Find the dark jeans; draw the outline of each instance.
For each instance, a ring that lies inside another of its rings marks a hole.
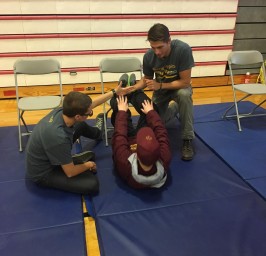
[[[128,95],[126,95],[128,103],[131,103],[132,105],[139,114],[140,115],[137,123],[136,127],[134,127],[131,116],[131,112],[128,108],[128,115],[127,119],[128,125],[128,136],[130,137],[135,136],[140,128],[147,126],[146,119],[146,114],[145,114],[141,111],[144,100],[148,100],[151,101],[151,99],[142,91],[144,90],[138,90]],[[115,121],[118,110],[117,101],[116,102],[116,97],[113,97],[110,102],[111,107],[113,111],[111,117],[111,122],[113,126],[115,125]],[[154,109],[158,112],[157,106],[153,103],[153,105]]]
[[[86,171],[76,176],[69,178],[67,177],[61,167],[62,166],[57,166],[54,170],[47,175],[41,180],[37,183],[39,185],[53,188],[58,189],[69,192],[81,194],[86,195],[92,195],[97,193],[99,189],[99,183],[97,177],[90,171]]]
[[[66,176],[61,166],[56,166],[52,172],[51,172],[38,182],[38,185],[54,188],[69,192],[81,194],[86,195],[90,194],[90,195],[98,193],[99,188],[99,183],[97,177],[89,170],[82,173],[76,176],[69,178]],[[80,122],[75,125],[75,130],[73,136],[73,143],[81,136],[87,137],[91,139],[97,139],[101,138],[101,131],[97,127],[93,127],[89,126],[86,122]]]
[[[96,140],[101,138],[101,131],[96,127],[89,126],[86,122],[80,122],[76,124],[75,123],[73,138],[73,143],[81,136]]]

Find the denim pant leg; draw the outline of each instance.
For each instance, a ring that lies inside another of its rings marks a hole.
[[[101,138],[101,132],[97,127],[93,127],[89,125],[85,122],[80,122],[76,124],[75,125],[73,137],[73,143],[81,136],[96,140]]]
[[[146,118],[146,114],[143,113],[141,109],[142,109],[142,103],[146,100],[151,101],[151,99],[142,91],[144,90],[139,90],[134,92],[129,95],[129,101],[140,115],[138,121],[138,123],[136,128],[137,132],[140,128],[147,126]],[[158,108],[157,108],[156,104],[153,103],[154,110],[158,112]]]
[[[162,90],[164,91],[154,91],[152,98],[152,100],[156,105],[158,109],[158,112],[163,122],[167,123],[169,121],[175,116],[168,108],[169,107],[169,103],[172,99],[172,93],[169,92],[171,91]]]
[[[169,90],[162,93],[155,91],[153,95],[153,100],[158,107],[160,116],[164,122],[167,122],[176,116],[178,110],[181,127],[181,133],[182,139],[192,139],[196,136],[194,135],[193,120],[193,110],[192,91],[192,87],[188,87],[188,88],[176,90]],[[176,102],[177,106],[174,104],[168,104],[172,100]]]
[[[181,128],[182,134],[181,133],[182,139],[192,139],[195,137],[194,132],[193,121],[194,123],[193,110],[192,90],[192,86],[187,88],[177,90],[175,95],[177,95],[172,99],[178,104],[179,118],[181,124]]]
[[[53,171],[48,174],[44,178],[40,180],[37,184],[43,186],[57,189],[70,192],[75,193],[86,195],[90,194],[91,195],[95,194],[98,192],[99,188],[99,182],[96,175],[89,171],[86,171],[76,176],[69,178],[66,176],[61,167],[62,166],[57,166]]]

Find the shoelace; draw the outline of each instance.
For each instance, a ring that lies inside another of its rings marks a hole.
[[[191,145],[191,144],[190,140],[184,140],[183,148],[185,148],[187,150],[192,150]]]
[[[98,129],[102,130],[103,124],[103,116],[99,117],[97,117],[96,124],[95,125]]]

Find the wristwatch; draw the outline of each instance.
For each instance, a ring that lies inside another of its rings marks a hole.
[[[110,90],[113,92],[113,96],[116,97],[117,94],[116,93],[115,89]]]

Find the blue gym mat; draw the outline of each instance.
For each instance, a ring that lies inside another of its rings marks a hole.
[[[220,121],[224,119],[222,117],[225,112],[233,103],[231,102],[225,102],[227,103],[210,104],[202,105],[198,105],[194,106],[194,123],[202,123],[214,121]],[[248,113],[254,106],[254,104],[248,101],[244,101],[239,104],[239,113]],[[265,111],[263,108],[259,108],[258,110],[257,108],[257,113],[265,113]],[[235,114],[235,110],[234,108],[230,110],[229,114]]]
[[[1,161],[0,178],[0,182],[10,181],[24,179],[25,177],[25,154],[20,152],[19,153],[18,147],[8,148],[2,147],[2,145],[0,142],[0,157]],[[2,127],[0,130],[1,131]]]
[[[249,183],[260,193],[266,198],[266,159],[265,155],[266,149],[266,117],[252,117],[252,118],[241,119],[242,132],[238,131],[236,120],[225,120],[205,122],[199,122],[194,125],[197,136],[203,141],[240,176]],[[217,116],[221,116],[223,111],[220,104],[213,104],[204,106],[206,113],[212,112],[217,114]],[[254,104],[249,102],[245,102],[240,105],[244,108],[248,108],[250,106],[254,106]],[[195,107],[197,114],[201,108]],[[202,120],[198,114],[198,120]],[[259,108],[261,112],[265,109]]]
[[[135,211],[124,213],[102,215],[97,217],[97,227],[99,240],[101,251],[101,255],[132,256],[143,256],[152,255],[159,256],[163,255],[172,256],[180,255],[197,256],[262,256],[266,254],[265,234],[266,236],[266,219],[265,215],[266,211],[266,204],[256,194],[252,193],[247,194],[198,202],[194,202],[178,205],[149,210]]]
[[[75,255],[80,256],[87,255],[86,250],[85,235],[83,219],[82,199],[80,195],[72,194],[57,190],[39,187],[30,181],[25,179],[25,152],[19,152],[18,147],[18,132],[17,127],[2,127],[0,130],[0,158],[1,162],[0,175],[0,220],[0,256],[18,256],[22,255],[33,256],[37,255],[42,256],[58,255],[71,256]],[[27,139],[25,136],[24,141],[24,145],[26,145]]]
[[[164,187],[159,189],[134,190],[127,186],[116,174],[112,167],[111,150],[110,146],[106,148],[104,144],[100,143],[95,147],[96,159],[98,170],[97,175],[100,182],[100,193],[92,199],[86,198],[87,204],[92,204],[94,213],[101,255],[139,255],[170,255],[225,256],[266,255],[266,247],[263,241],[266,234],[266,205],[264,200],[221,159],[200,140],[196,137],[195,142],[196,155],[192,162],[184,162],[180,160],[181,141],[178,121],[174,120],[168,127],[173,155],[168,179]]]
[[[5,221],[0,221],[0,234],[10,233],[18,232],[63,225],[81,222],[83,221],[82,211],[81,196],[56,190],[48,189],[39,187],[27,180],[17,180],[19,181],[1,182],[0,185],[0,195],[1,193],[0,202],[1,207],[0,214],[0,218]]]
[[[81,222],[77,223],[71,223],[66,225],[60,226],[49,227],[41,229],[31,230],[20,232],[11,233],[0,235],[0,256],[35,256],[39,255],[44,256],[59,256],[63,255],[76,256],[82,256],[87,255],[86,251],[84,233],[84,224]]]

